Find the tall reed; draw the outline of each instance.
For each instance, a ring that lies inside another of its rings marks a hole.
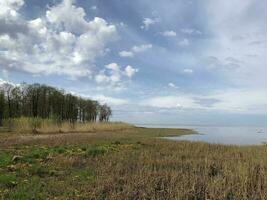
[[[9,132],[22,133],[32,133],[36,134],[41,133],[56,133],[79,132],[84,132],[107,131],[113,131],[123,129],[131,128],[132,126],[126,123],[118,122],[94,122],[80,123],[78,122],[74,124],[65,121],[63,122],[58,122],[57,120],[49,119],[36,118],[32,118],[21,117],[21,118],[4,119],[4,127],[6,127]]]

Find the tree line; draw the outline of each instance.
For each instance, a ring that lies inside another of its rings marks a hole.
[[[4,87],[0,88],[0,126],[4,125],[2,120],[7,119],[25,117],[33,118],[37,117],[45,119],[53,119],[59,122],[67,121],[71,123],[79,122],[83,122],[108,121],[112,113],[111,108],[105,104],[101,105],[98,101],[82,98],[50,86],[38,84],[27,84],[23,83],[18,86],[14,86],[9,84],[5,84]]]

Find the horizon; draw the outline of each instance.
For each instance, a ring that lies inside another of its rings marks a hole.
[[[165,1],[157,0],[152,3],[148,0],[126,1],[112,0],[108,1],[100,0],[44,0],[40,1],[28,0],[6,0],[0,2],[0,85],[7,82],[18,84],[23,82],[44,84],[59,88],[80,96],[96,100],[110,105],[113,111],[112,121],[122,121],[137,124],[177,124],[198,126],[267,126],[267,82],[266,75],[267,59],[265,55],[267,50],[267,26],[265,25],[267,2],[255,0],[240,0],[217,2],[210,0],[203,2],[197,2],[182,0],[175,1],[169,0]]]

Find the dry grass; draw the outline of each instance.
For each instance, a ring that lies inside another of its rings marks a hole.
[[[267,169],[267,162],[264,158],[267,154],[266,148],[248,148],[230,147],[197,143],[180,142],[176,143],[164,142],[159,142],[155,143],[149,143],[145,145],[156,145],[152,148],[146,148],[140,152],[136,153],[120,153],[120,155],[112,155],[99,166],[101,175],[107,179],[96,182],[95,188],[88,188],[93,199],[103,199],[107,198],[112,199],[249,199],[267,199],[267,181],[266,177]]]
[[[37,134],[56,133],[74,133],[102,131],[112,131],[121,130],[129,128],[132,128],[132,126],[126,123],[118,122],[110,123],[101,123],[97,122],[93,123],[76,123],[73,125],[68,122],[58,123],[51,119],[29,118],[21,117],[23,118],[17,118],[9,120],[5,120],[4,124],[6,128],[1,132],[6,131],[12,132],[18,134],[24,134],[33,133]]]
[[[0,146],[2,150],[0,154],[0,196],[4,199],[112,199],[116,200],[137,199],[216,199],[267,199],[267,146],[240,147],[234,146],[213,145],[202,143],[165,141],[155,138],[159,136],[178,135],[193,133],[188,130],[160,129],[131,128],[122,130],[75,134],[23,136],[28,139],[21,143],[21,139],[10,140],[16,136],[5,136],[5,142],[0,141]],[[15,160],[11,158],[15,155],[22,156]]]

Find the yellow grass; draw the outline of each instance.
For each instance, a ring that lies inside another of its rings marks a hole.
[[[117,124],[98,125],[105,130],[85,133],[26,135],[20,134],[0,135],[0,199],[80,199],[141,200],[149,199],[154,200],[204,200],[208,199],[213,200],[254,200],[267,199],[267,149],[266,145],[256,146],[235,146],[215,145],[198,142],[187,142],[181,141],[177,142],[159,139],[158,136],[192,134],[191,130],[173,129],[156,129],[138,128],[134,127],[123,129]],[[112,125],[113,131],[110,131]]]
[[[121,130],[129,128],[132,128],[133,126],[129,124],[120,122],[99,122],[75,123],[74,125],[68,122],[58,123],[57,123],[53,120],[49,119],[31,118],[22,117],[22,118],[9,119],[5,120],[4,124],[6,128],[5,130],[7,130],[14,133],[34,133],[38,134],[47,133],[66,133],[85,132],[106,131],[110,131]],[[33,125],[37,125],[36,129]]]

